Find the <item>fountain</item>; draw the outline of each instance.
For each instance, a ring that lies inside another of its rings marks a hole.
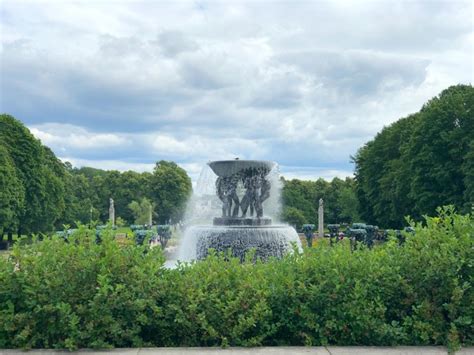
[[[251,160],[235,160],[214,161],[207,164],[217,176],[215,183],[216,194],[222,204],[220,216],[213,217],[213,225],[200,225],[192,226],[187,229],[183,243],[189,244],[186,249],[193,255],[183,258],[183,254],[180,259],[204,259],[208,254],[210,248],[222,253],[230,250],[232,255],[243,260],[246,253],[252,249],[255,249],[255,257],[265,260],[271,257],[279,258],[293,249],[294,245],[301,247],[299,238],[295,230],[288,225],[273,224],[271,218],[264,215],[264,203],[270,196],[272,184],[268,176],[271,170],[276,166],[275,162]]]

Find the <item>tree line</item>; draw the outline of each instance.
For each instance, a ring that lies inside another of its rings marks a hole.
[[[470,212],[474,202],[474,88],[470,85],[458,85],[450,87],[424,105],[420,111],[401,119],[387,127],[377,134],[375,138],[361,147],[354,158],[355,167],[356,191],[359,204],[359,212],[362,219],[368,223],[397,228],[403,225],[406,215],[418,220],[424,215],[433,215],[437,207],[450,204],[455,206],[459,212]]]
[[[321,178],[315,181],[303,180],[296,179],[288,180],[283,179],[282,200],[283,204],[282,215],[282,220],[300,229],[303,224],[313,224],[317,225],[318,221],[319,198],[324,199],[324,220],[326,224],[356,222],[359,220],[358,207],[358,202],[356,194],[354,179],[348,177],[344,180],[336,178],[329,182]]]
[[[185,171],[174,162],[158,161],[152,173],[146,172],[140,173],[132,171],[121,172],[113,170],[109,171],[87,167],[75,168],[68,162],[62,163],[48,147],[41,144],[20,121],[9,115],[3,114],[0,118],[0,235],[8,234],[10,238],[14,234],[21,235],[62,229],[63,224],[73,225],[77,222],[88,223],[93,221],[107,222],[108,216],[109,198],[114,198],[116,212],[126,223],[133,224],[137,217],[134,205],[130,206],[133,201],[142,205],[148,201],[153,205],[153,217],[156,222],[161,223],[175,222],[180,220],[184,212],[186,202],[192,190],[191,180]]]
[[[142,223],[144,215],[148,216],[148,208],[152,208],[152,219],[159,224],[175,223],[181,220],[188,199],[192,191],[191,180],[184,169],[180,168],[175,162],[160,161],[156,163],[152,173],[129,171],[121,172],[114,170],[109,171],[88,167],[74,168],[67,162],[66,167],[72,178],[72,191],[70,195],[73,215],[67,217],[68,221],[86,221],[93,220],[108,221],[109,198],[113,198],[117,217],[121,218],[125,224]]]

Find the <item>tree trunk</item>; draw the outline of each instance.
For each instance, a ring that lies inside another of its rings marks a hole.
[[[11,231],[9,231],[7,235],[8,235],[8,242],[11,243],[13,242],[13,235]]]

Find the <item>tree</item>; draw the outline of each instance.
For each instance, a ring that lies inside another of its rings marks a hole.
[[[120,211],[122,218],[130,223],[132,223],[136,217],[128,206],[132,200],[139,201],[146,197],[149,199],[150,192],[148,189],[149,184],[144,174],[132,171],[127,171],[121,174],[118,182],[119,186],[116,191],[113,192],[113,197],[117,207]]]
[[[302,226],[302,225],[307,223],[307,221],[304,215],[301,211],[296,208],[292,207],[285,207],[283,210],[282,216],[282,220],[295,227],[296,230],[301,230]]]
[[[355,191],[355,185],[353,180],[349,178],[346,179],[347,186],[343,186],[340,190],[338,195],[336,205],[340,207],[339,222],[351,223],[360,221],[359,209],[359,205]]]
[[[150,186],[152,199],[156,207],[157,218],[160,224],[166,224],[170,222],[175,223],[181,220],[184,214],[187,202],[192,192],[192,187],[191,180],[184,169],[180,168],[175,162],[161,161],[155,165]]]
[[[0,142],[6,149],[15,167],[15,173],[25,192],[24,207],[18,217],[18,234],[46,231],[53,229],[64,208],[64,187],[61,180],[65,168],[48,148],[41,145],[40,141],[35,138],[23,124],[11,116],[4,114],[0,116]]]
[[[305,221],[312,223],[316,223],[317,209],[316,202],[317,196],[316,189],[316,185],[314,181],[305,181],[296,179],[288,180],[283,180],[282,198],[283,206],[283,211],[287,208],[292,207],[290,208],[297,209],[301,213]],[[285,216],[285,212],[283,212],[283,216]]]
[[[345,187],[346,183],[339,178],[335,177],[330,183],[321,179],[318,180],[324,181],[325,185],[323,190],[321,191],[320,196],[317,200],[319,206],[319,198],[323,198],[324,202],[324,221],[330,221],[330,223],[341,223],[341,212],[343,207],[340,203],[340,198],[341,190]]]
[[[406,152],[406,157],[412,172],[412,179],[409,195],[414,202],[412,214],[418,219],[425,214],[433,214],[438,206],[450,204],[462,208],[464,204],[464,193],[465,189],[464,180],[466,172],[463,168],[464,159],[469,153],[470,145],[474,140],[474,90],[471,86],[459,85],[445,90],[437,97],[428,102],[421,110],[419,123],[413,131]]]
[[[44,217],[42,223],[38,223],[37,231],[50,231],[53,229],[57,229],[62,227],[62,225],[57,223],[59,219],[63,216],[65,209],[65,184],[67,173],[64,165],[54,154],[48,147],[42,146],[43,150],[43,154],[41,168],[41,173],[44,180],[45,195],[42,201],[43,209],[42,213]]]
[[[13,161],[9,155],[7,150],[4,146],[0,144],[0,238],[2,238],[5,232],[12,234],[12,233],[17,231],[20,219],[24,209],[24,203],[25,193],[24,188],[16,173],[16,170]]]
[[[77,174],[72,170],[68,170],[67,174],[65,177],[65,203],[66,207],[63,215],[60,224],[64,224],[73,225],[77,222],[81,222],[83,225],[99,219],[99,211],[94,206],[93,199],[94,201],[94,193],[86,176],[82,174]]]
[[[359,202],[361,216],[366,222],[386,227],[399,228],[404,224],[405,215],[409,215],[418,220],[425,214],[433,214],[438,206],[452,204],[462,211],[468,211],[472,202],[472,178],[474,166],[471,155],[474,138],[474,89],[467,85],[458,85],[447,89],[424,105],[421,111],[400,120],[385,128],[372,140],[359,149],[354,159],[355,165],[356,191]]]
[[[464,184],[466,188],[464,194],[464,202],[465,200],[464,209],[466,211],[470,211],[474,206],[474,141],[470,144],[470,148],[464,159],[463,167],[464,175]]]
[[[404,222],[404,217],[409,211],[411,204],[408,194],[410,184],[407,182],[410,178],[407,163],[403,155],[412,130],[418,119],[415,114],[398,121],[387,127],[377,134],[374,140],[369,142],[359,150],[354,160],[356,165],[355,174],[357,182],[356,191],[359,201],[361,217],[368,223],[400,228]]]
[[[288,180],[283,179],[283,188],[282,195],[283,209],[291,207],[299,211],[304,217],[306,223],[317,224],[318,220],[317,213],[319,205],[319,198],[325,200],[325,207],[324,212],[325,222],[329,224],[334,223],[348,222],[359,218],[354,180],[348,177],[344,180],[336,178],[329,182],[321,178],[315,181],[305,181],[296,179]]]
[[[150,181],[152,174],[147,172],[141,173],[131,171],[121,172],[114,170],[108,171],[86,167],[79,168],[71,168],[67,169],[70,175],[68,179],[69,205],[72,206],[66,214],[65,220],[70,224],[75,221],[80,221],[83,223],[88,223],[90,219],[106,221],[108,217],[109,199],[113,197],[116,210],[124,220],[124,222],[130,224],[134,222],[134,217],[132,212],[128,207],[131,201],[139,201],[144,197],[151,199]]]
[[[141,202],[133,201],[127,207],[132,211],[134,218],[134,224],[141,225],[149,224],[150,214],[153,216],[154,207],[151,201],[146,198],[142,198]]]

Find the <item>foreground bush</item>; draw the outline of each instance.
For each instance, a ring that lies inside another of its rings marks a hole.
[[[168,346],[346,345],[447,345],[453,348],[474,343],[474,296],[473,289],[474,217],[455,215],[450,209],[444,209],[436,218],[427,218],[425,226],[417,225],[415,235],[408,235],[405,245],[399,246],[395,240],[370,250],[364,249],[351,253],[347,245],[332,247],[323,246],[266,263],[240,263],[236,260],[225,261],[222,256],[212,255],[205,261],[168,270],[163,267],[164,259],[158,248],[150,250],[132,245],[120,246],[105,234],[101,245],[96,245],[89,231],[82,229],[67,243],[57,237],[16,247],[8,258],[0,257],[0,348],[54,348]]]

